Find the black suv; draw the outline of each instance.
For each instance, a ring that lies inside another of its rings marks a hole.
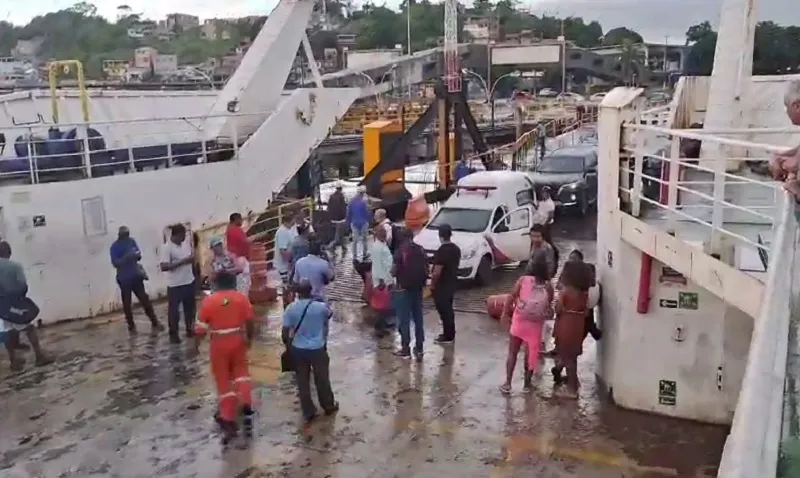
[[[530,179],[534,184],[538,195],[544,186],[549,186],[554,201],[557,207],[566,207],[578,209],[582,215],[586,214],[597,201],[597,170],[598,158],[596,145],[588,144],[584,145],[572,146],[556,150],[547,155],[528,173]]]

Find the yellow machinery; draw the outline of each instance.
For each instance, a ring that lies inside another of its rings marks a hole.
[[[88,95],[86,88],[84,71],[82,63],[77,60],[60,60],[48,62],[48,75],[53,123],[59,123],[59,113],[57,93],[57,85],[58,77],[60,72],[67,74],[70,72],[70,67],[74,67],[76,72],[83,121],[88,123],[90,118],[89,112]]]
[[[378,164],[384,156],[388,154],[389,148],[397,138],[403,134],[400,123],[393,120],[378,120],[365,125],[363,129],[363,157],[364,175],[369,174]],[[405,191],[404,181],[404,168],[400,168],[387,171],[380,175],[381,197],[394,196]]]

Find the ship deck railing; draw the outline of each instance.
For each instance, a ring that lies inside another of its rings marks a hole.
[[[267,118],[269,112],[254,113],[234,113],[219,115],[189,116],[72,123],[46,123],[41,121],[33,124],[0,126],[0,131],[6,138],[5,145],[0,144],[0,182],[33,184],[100,177],[149,170],[155,170],[229,160],[237,156],[239,147],[251,136],[237,131],[237,121],[224,121],[225,126],[217,136],[209,137],[205,123],[217,119],[232,119],[256,116]]]
[[[739,393],[730,433],[725,444],[718,475],[722,478],[775,477],[783,431],[784,390],[787,373],[787,354],[790,322],[800,286],[796,271],[798,265],[798,225],[796,214],[800,207],[779,183],[764,174],[765,165],[774,155],[788,149],[779,142],[798,130],[787,128],[761,128],[709,130],[670,129],[648,120],[664,112],[645,118],[641,116],[623,124],[619,173],[619,200],[624,217],[632,217],[701,249],[692,258],[692,269],[710,263],[701,255],[719,259],[719,252],[729,245],[735,251],[731,265],[740,270],[738,284],[759,284],[751,288],[731,287],[716,291],[727,303],[747,312],[755,319],[743,381]],[[682,157],[682,147],[693,141],[702,143],[702,154],[697,158]],[[726,171],[732,162],[739,163],[741,170]],[[765,139],[764,143],[749,141],[742,137]]]

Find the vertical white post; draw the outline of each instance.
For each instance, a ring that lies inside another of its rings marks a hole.
[[[677,222],[678,216],[675,211],[677,210],[679,193],[678,186],[680,175],[680,166],[678,163],[680,155],[680,138],[677,136],[672,136],[669,158],[668,193],[668,200],[667,231],[672,233],[676,231],[675,227]]]
[[[28,131],[26,146],[28,155],[30,176],[31,184],[36,184],[38,181],[38,170],[35,159],[34,154],[34,149],[32,145],[32,130],[29,126]]]
[[[238,152],[239,148],[238,143],[238,138],[237,123],[234,121],[230,122],[231,128],[231,132],[233,152],[233,159],[238,159]]]
[[[201,145],[201,157],[199,161],[201,163],[208,163],[207,145],[207,141],[201,137],[202,140]]]
[[[719,146],[716,150],[718,157],[714,159],[714,177],[713,192],[712,215],[712,221],[711,248],[713,252],[718,253],[720,248],[722,239],[720,231],[723,225],[724,217],[724,206],[722,202],[725,198],[725,179],[726,167],[728,162],[726,158],[728,150],[725,146]]]
[[[129,169],[128,173],[132,173],[136,172],[134,154],[133,150],[132,143],[130,136],[126,134],[125,137],[126,146],[128,157]]]
[[[83,152],[83,158],[85,171],[87,179],[92,177],[91,159],[88,135],[88,127],[85,125],[80,128],[82,136]]]
[[[756,0],[724,0],[721,7],[716,47],[704,122],[704,127],[710,129],[738,128],[746,126],[743,121],[747,88],[751,81],[755,31],[757,16],[755,10]],[[721,148],[719,144],[703,141],[701,158],[715,158],[721,156]],[[738,169],[740,161],[730,161],[727,165],[728,170],[733,171]]]
[[[633,190],[631,200],[631,214],[635,217],[639,217],[641,213],[642,174],[644,162],[644,154],[645,142],[644,140],[646,132],[642,130],[636,131],[635,144],[635,149],[634,153],[635,157],[634,163],[633,186]]]

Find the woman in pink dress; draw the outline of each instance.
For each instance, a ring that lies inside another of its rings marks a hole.
[[[509,312],[513,310],[511,321],[509,344],[506,366],[506,382],[500,387],[500,391],[505,394],[510,394],[513,374],[516,366],[518,354],[522,345],[526,343],[525,358],[524,391],[529,392],[532,387],[531,382],[533,374],[538,366],[543,324],[552,313],[551,305],[553,301],[554,291],[551,283],[548,279],[548,264],[543,261],[536,261],[529,269],[529,275],[525,275],[518,280],[510,295],[509,301],[505,307],[503,321],[507,323]]]

